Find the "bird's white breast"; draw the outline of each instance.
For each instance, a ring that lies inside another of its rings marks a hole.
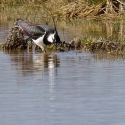
[[[33,42],[40,47],[41,47],[42,50],[44,50],[45,44],[43,42],[44,35],[35,40],[33,38]]]
[[[50,34],[47,39],[50,43],[53,43],[54,41],[55,32],[54,34]]]

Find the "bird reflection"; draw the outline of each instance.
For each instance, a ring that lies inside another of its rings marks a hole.
[[[49,69],[49,73],[50,77],[53,71],[52,69],[56,67],[59,67],[60,62],[58,57],[57,59],[57,55],[53,53],[44,54],[38,53],[36,54],[24,52],[18,52],[13,53],[9,53],[10,57],[10,59],[12,62],[12,66],[18,70],[20,74],[20,75],[24,76],[37,74],[38,72],[42,71],[43,73],[48,70],[44,70],[46,69]]]
[[[39,69],[41,66],[42,70],[44,66],[44,68],[49,68],[58,67],[59,65],[59,59],[57,59],[57,55],[55,54],[35,54],[33,60],[34,67]]]

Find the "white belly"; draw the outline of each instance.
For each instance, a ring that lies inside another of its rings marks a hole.
[[[43,50],[44,50],[45,44],[43,42],[44,35],[40,37],[36,40],[33,39],[33,42],[37,45]]]

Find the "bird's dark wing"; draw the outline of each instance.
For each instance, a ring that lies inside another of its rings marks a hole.
[[[24,34],[25,34],[30,37],[34,39],[39,38],[37,37],[41,36],[45,34],[45,30],[41,27],[38,25],[27,22],[24,21],[20,19],[20,20],[17,21],[17,24],[20,28],[21,26],[22,31],[23,29]]]
[[[56,30],[52,27],[48,25],[42,24],[36,24],[36,25],[41,27],[42,28],[46,31],[53,30],[53,31]]]

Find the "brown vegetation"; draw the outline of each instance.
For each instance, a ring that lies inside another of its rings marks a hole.
[[[65,19],[69,18],[67,19],[78,18],[88,17],[95,18],[106,18],[110,19],[111,18],[115,18],[120,16],[124,14],[125,12],[125,4],[119,0],[106,0],[98,4],[90,5],[84,1],[82,0],[78,0],[74,2],[71,2],[63,6],[57,11],[58,15],[63,18]]]
[[[101,51],[106,52],[121,52],[125,51],[125,43],[123,42],[117,42],[106,40],[98,39],[100,40],[93,41],[95,42],[90,42],[85,44],[84,49],[86,51],[93,52],[97,52]]]
[[[4,50],[9,50],[22,49],[26,49],[27,47],[27,43],[25,39],[24,41],[24,36],[22,30],[18,27],[16,26],[12,28],[8,36],[7,37],[5,42],[2,47],[3,47]]]
[[[84,0],[73,0],[75,1],[67,0],[41,0],[25,0],[27,1],[22,0],[16,1],[18,0],[1,0],[0,5],[1,5],[1,9],[0,14],[1,12],[1,18],[5,18],[11,20],[19,17],[30,20],[32,17],[34,20],[37,19],[37,23],[40,19],[45,20],[49,20],[54,16],[58,18],[63,19],[86,18],[84,17],[91,18],[103,18],[107,19],[116,18],[120,17],[125,14],[125,3],[121,2],[121,0],[101,0],[103,1],[97,4],[90,4]]]

